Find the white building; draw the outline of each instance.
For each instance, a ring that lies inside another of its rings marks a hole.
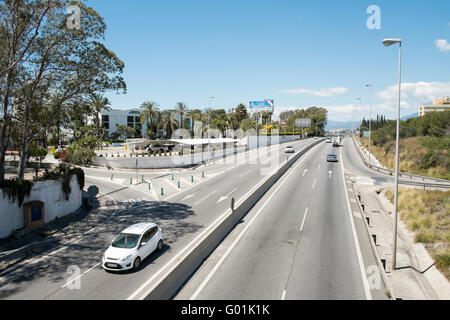
[[[141,124],[140,119],[140,110],[138,109],[121,110],[115,109],[108,110],[110,111],[104,110],[101,113],[101,124],[105,131],[105,136],[110,137],[113,133],[117,132],[117,124],[120,126],[128,126],[136,129],[136,137],[143,137],[147,129],[146,124]]]
[[[136,129],[136,134],[135,138],[144,138],[146,134],[147,130],[147,125],[140,122],[140,109],[136,108],[136,109],[121,110],[117,109],[112,109],[108,111],[104,110],[101,113],[101,124],[105,131],[105,136],[111,138],[111,135],[117,132],[117,124],[120,126],[128,126]],[[183,122],[192,129],[193,123],[192,118],[185,115],[183,118]],[[175,113],[175,118],[180,124],[180,116]],[[163,129],[159,134],[165,134]]]

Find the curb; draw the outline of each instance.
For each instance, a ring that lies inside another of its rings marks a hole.
[[[372,250],[375,256],[375,259],[377,263],[379,269],[382,270],[381,275],[384,283],[391,296],[391,300],[396,300],[396,296],[394,291],[390,285],[390,284],[387,278],[386,271],[383,266],[381,262],[381,258],[376,247],[376,245],[373,238],[368,224],[366,219],[365,218],[366,216],[363,209],[360,201],[358,197],[356,196],[356,200],[361,215],[364,219],[363,223],[365,227],[366,231],[368,235]],[[356,195],[354,188],[354,184],[352,182],[352,186],[353,194]]]

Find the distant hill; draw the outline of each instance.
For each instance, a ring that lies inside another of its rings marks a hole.
[[[351,121],[336,121],[328,120],[327,124],[326,129],[327,130],[350,129],[359,127],[359,126],[361,123],[361,121],[355,121],[354,123]]]
[[[413,118],[417,118],[419,114],[417,111],[416,113],[414,113],[410,115],[402,117],[401,120],[407,120]]]

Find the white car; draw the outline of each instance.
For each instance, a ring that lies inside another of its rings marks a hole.
[[[291,146],[287,146],[285,150],[285,153],[294,153],[295,152],[293,147]]]
[[[330,137],[329,136],[326,140],[326,143],[331,143],[332,141]]]
[[[102,266],[105,270],[118,271],[133,269],[135,270],[139,268],[143,260],[156,250],[160,251],[163,247],[163,236],[162,231],[155,223],[140,223],[131,226],[122,231],[112,242],[110,246],[105,252],[102,259]]]

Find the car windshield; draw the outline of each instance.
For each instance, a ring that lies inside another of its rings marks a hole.
[[[113,241],[112,246],[116,248],[121,248],[130,249],[136,247],[138,243],[139,239],[140,236],[135,234],[130,234],[122,233]]]

